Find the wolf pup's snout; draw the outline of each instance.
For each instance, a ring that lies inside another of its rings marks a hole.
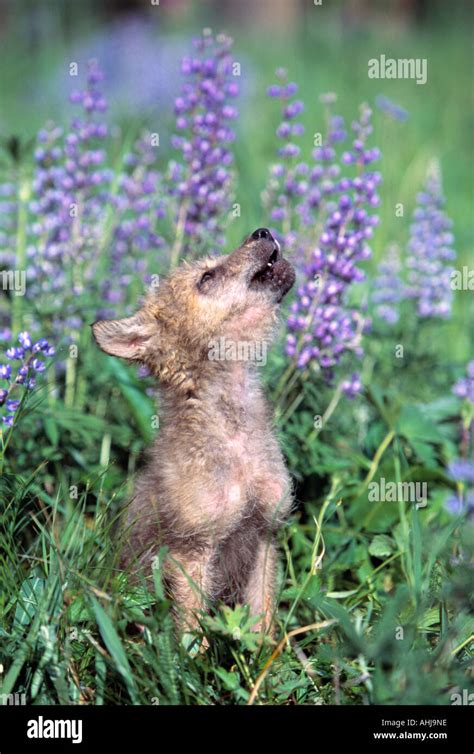
[[[267,290],[271,292],[276,303],[280,302],[293,285],[295,280],[295,274],[293,268],[287,260],[282,257],[279,244],[267,228],[258,228],[249,237],[244,245],[256,248],[253,255],[255,268],[252,272],[249,285],[250,289]]]
[[[244,243],[244,246],[249,245],[261,246],[270,247],[278,253],[276,254],[280,254],[280,246],[279,242],[275,239],[268,228],[261,227],[257,229],[251,234],[249,236]]]
[[[258,228],[258,229],[254,231],[251,235],[252,240],[257,240],[264,239],[275,242],[275,240],[271,234],[271,232],[266,228]]]

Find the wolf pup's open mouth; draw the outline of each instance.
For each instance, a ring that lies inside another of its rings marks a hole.
[[[261,283],[263,284],[271,279],[273,275],[275,265],[278,261],[279,257],[279,251],[277,246],[275,246],[268,259],[268,261],[264,262],[262,266],[253,276],[250,283]]]
[[[277,302],[280,302],[284,296],[292,286],[295,280],[295,274],[293,269],[289,262],[282,256],[279,245],[273,237],[268,229],[262,228],[254,232],[250,237],[248,243],[254,243],[256,248],[256,263],[258,260],[258,268],[253,272],[248,286],[253,289],[269,289],[273,291],[277,294]]]

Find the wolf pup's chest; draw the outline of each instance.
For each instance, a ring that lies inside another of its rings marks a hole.
[[[247,515],[255,500],[259,501],[263,513],[277,507],[288,492],[288,482],[286,472],[277,446],[273,438],[259,436],[256,432],[250,434],[240,431],[229,437],[226,442],[226,458],[225,471],[221,479],[220,499],[218,505],[220,516],[228,514],[230,518]]]

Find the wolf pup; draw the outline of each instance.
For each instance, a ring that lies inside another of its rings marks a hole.
[[[159,433],[150,451],[147,465],[138,477],[133,502],[129,505],[120,564],[124,570],[151,573],[153,558],[161,545],[168,548],[163,569],[165,581],[172,594],[179,631],[191,631],[198,626],[199,611],[220,599],[227,604],[246,603],[257,620],[255,631],[272,631],[278,562],[274,541],[275,532],[288,515],[292,504],[290,482],[282,454],[272,431],[270,415],[259,383],[255,359],[244,358],[244,354],[261,353],[274,332],[278,306],[295,281],[294,271],[268,229],[261,228],[252,233],[241,246],[228,255],[184,263],[161,282],[158,289],[147,294],[141,309],[133,316],[119,320],[99,321],[92,326],[97,345],[106,353],[146,365],[158,380],[161,415]],[[216,358],[216,343],[223,347]]]

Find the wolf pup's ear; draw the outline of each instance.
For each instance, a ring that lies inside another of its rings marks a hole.
[[[99,347],[105,352],[111,355],[134,361],[142,361],[150,341],[157,331],[156,323],[144,317],[143,313],[139,311],[133,316],[117,320],[99,320],[92,325],[93,335]]]

